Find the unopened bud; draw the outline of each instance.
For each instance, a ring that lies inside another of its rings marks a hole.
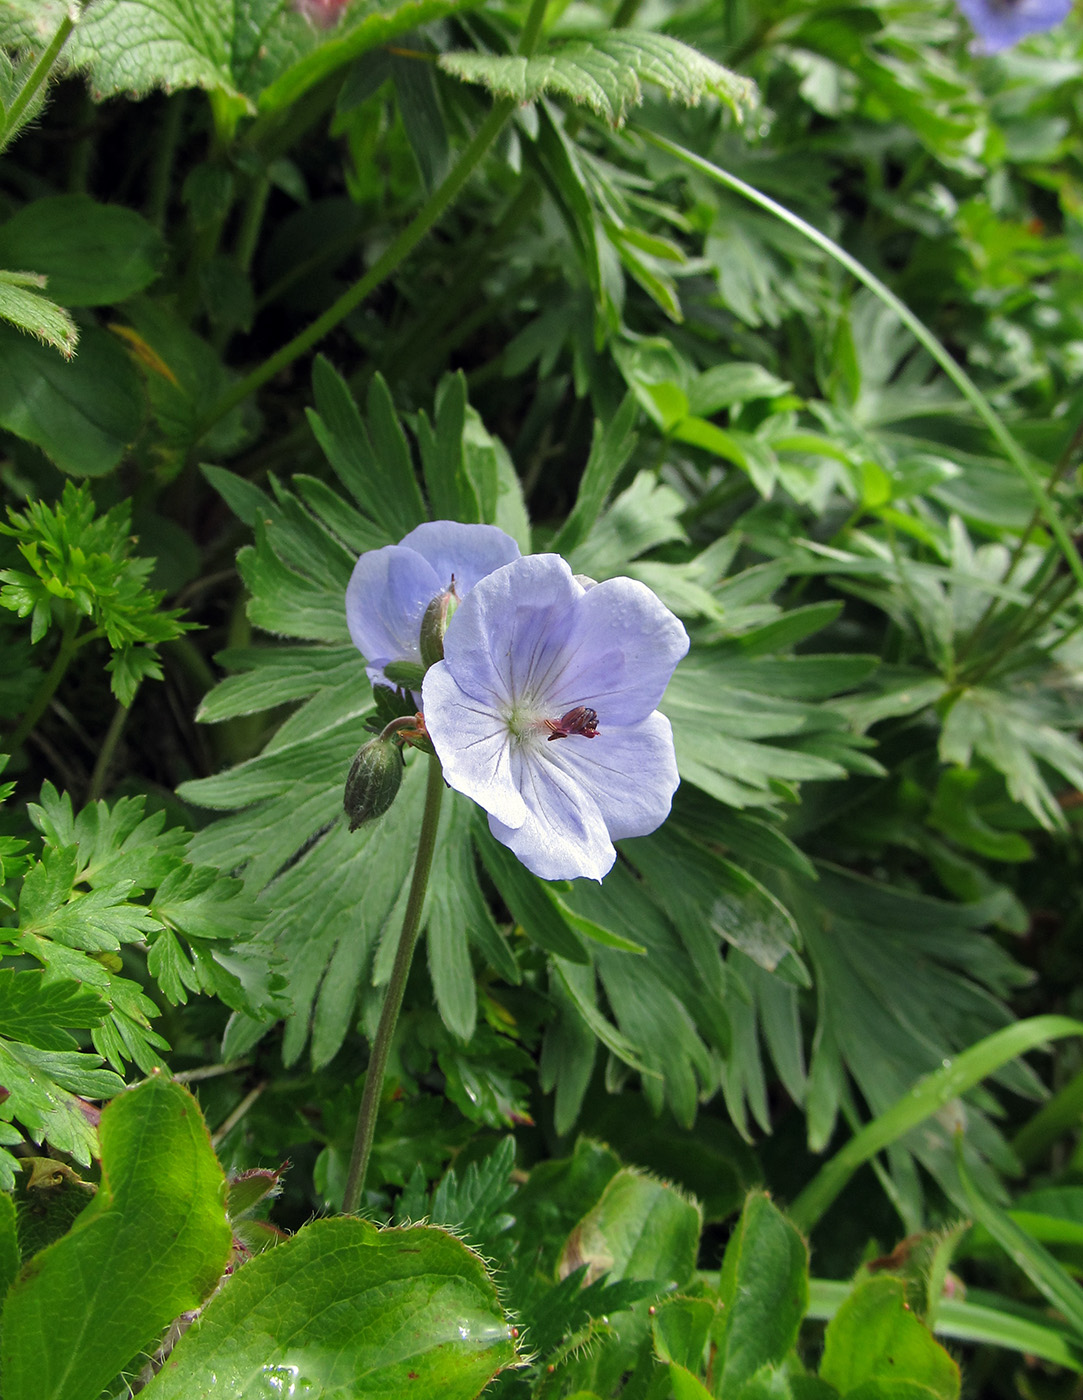
[[[400,747],[393,739],[377,737],[362,746],[354,757],[345,784],[344,807],[349,820],[349,831],[354,831],[365,822],[380,817],[390,808],[398,793],[402,781],[404,762]]]
[[[443,639],[451,619],[460,601],[455,591],[453,582],[451,588],[432,599],[427,608],[423,617],[420,633],[420,653],[426,668],[444,659]]]

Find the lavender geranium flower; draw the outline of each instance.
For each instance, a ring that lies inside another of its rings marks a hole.
[[[455,595],[461,600],[485,575],[519,557],[520,551],[514,540],[495,526],[439,521],[420,524],[398,544],[362,554],[355,567],[346,592],[347,622],[352,639],[367,661],[367,676],[373,684],[388,684],[383,668],[394,661],[420,663],[419,633],[424,612],[433,599],[453,586]]]
[[[993,53],[1013,45],[1029,34],[1050,29],[1063,21],[1071,10],[1072,0],[957,0],[958,5],[978,36],[971,49],[977,53]]]
[[[670,724],[655,708],[689,641],[682,624],[645,585],[624,577],[585,587],[556,554],[524,557],[481,579],[457,611],[444,639],[445,657],[427,672],[423,688],[425,722],[449,785],[478,802],[489,814],[490,830],[535,874],[545,879],[602,878],[615,861],[614,840],[652,832],[667,816],[678,780]]]

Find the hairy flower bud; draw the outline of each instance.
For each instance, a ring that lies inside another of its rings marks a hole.
[[[423,618],[420,633],[420,654],[426,668],[444,659],[443,639],[451,619],[460,601],[452,583],[452,587],[433,598],[426,609]]]
[[[344,808],[349,819],[349,828],[351,832],[367,821],[380,817],[390,808],[398,793],[402,781],[404,762],[400,747],[392,738],[377,737],[362,746],[354,757],[346,780],[344,796]]]

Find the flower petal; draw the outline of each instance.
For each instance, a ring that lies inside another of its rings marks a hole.
[[[423,684],[423,706],[427,730],[442,764],[444,778],[451,787],[472,799],[511,828],[521,825],[527,816],[527,810],[513,775],[510,754],[510,736],[506,722],[498,713],[463,692],[452,677],[445,662],[438,662],[427,671]]]
[[[600,729],[607,725],[629,725],[643,720],[656,709],[676,665],[689,649],[689,638],[682,624],[645,584],[626,578],[614,578],[593,586],[579,601],[565,646],[565,654],[560,678],[551,696],[555,717],[578,705],[588,705],[598,712]]]
[[[512,767],[527,810],[524,821],[512,828],[490,812],[489,825],[494,836],[513,851],[520,861],[539,878],[553,880],[586,877],[600,881],[613,865],[616,853],[608,836],[602,812],[584,786],[557,765],[525,747],[512,753]]]
[[[576,735],[550,743],[544,758],[562,769],[581,791],[590,796],[604,819],[611,840],[645,835],[655,830],[667,818],[679,780],[669,719],[657,711],[635,725],[600,727],[596,737],[589,739]]]
[[[441,591],[442,585],[432,566],[414,550],[397,544],[363,554],[355,565],[346,593],[346,615],[351,638],[372,668],[378,668],[392,660],[420,660],[419,634],[422,617],[430,601]]]
[[[548,697],[564,665],[565,644],[576,608],[586,591],[574,579],[567,564],[556,555],[526,556],[488,575],[471,592],[454,615],[445,638],[445,660],[461,689],[478,700],[507,710],[535,705],[540,713],[548,706]]]
[[[1066,18],[1072,7],[1071,0],[958,0],[959,7],[967,18],[978,37],[971,50],[983,54],[995,53],[1014,44],[1030,34],[1053,28]]]
[[[400,541],[400,546],[412,549],[431,565],[439,580],[439,591],[449,588],[453,575],[460,600],[486,575],[520,557],[519,547],[511,537],[495,526],[444,521],[422,523]]]

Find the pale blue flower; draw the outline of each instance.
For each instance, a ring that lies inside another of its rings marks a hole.
[[[682,624],[644,584],[625,578],[585,585],[556,554],[521,558],[482,579],[457,610],[444,639],[445,659],[428,670],[423,688],[425,722],[448,783],[488,811],[490,830],[535,874],[545,879],[602,878],[615,861],[614,840],[652,832],[667,817],[678,780],[670,723],[656,708],[676,665],[690,644]]]
[[[1030,34],[1051,29],[1064,20],[1071,10],[1072,0],[956,0],[978,37],[971,49],[978,53],[993,53],[1013,45]]]
[[[382,668],[394,661],[420,663],[419,637],[422,618],[430,602],[453,585],[455,594],[461,600],[487,573],[520,557],[516,541],[495,526],[438,521],[420,524],[398,544],[363,554],[356,564],[346,592],[346,616],[351,638],[366,660],[368,677],[373,684],[387,684]]]

